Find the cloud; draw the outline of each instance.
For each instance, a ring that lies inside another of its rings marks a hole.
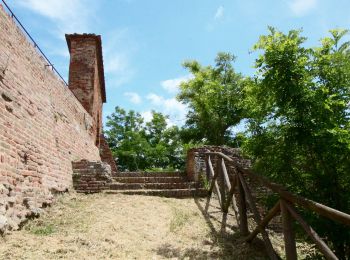
[[[302,16],[306,14],[317,6],[317,1],[319,0],[291,0],[293,1],[289,1],[288,4],[290,9],[294,14],[298,16]]]
[[[224,8],[223,6],[219,6],[216,11],[215,15],[214,16],[214,20],[219,20],[223,18],[224,16]]]
[[[152,104],[159,106],[163,103],[164,103],[164,99],[163,97],[153,93],[149,94],[148,94],[146,98],[151,101]]]
[[[124,95],[125,96],[128,98],[129,98],[130,102],[134,104],[140,104],[142,100],[141,99],[140,95],[134,92],[125,92]]]
[[[225,10],[223,6],[221,5],[216,9],[215,13],[211,18],[209,22],[206,27],[209,32],[213,31],[218,25],[223,23],[224,21],[225,23]]]
[[[180,84],[183,82],[185,82],[193,78],[193,75],[189,74],[189,75],[184,76],[172,79],[170,79],[163,81],[160,83],[163,88],[168,92],[172,94],[174,94],[178,92]]]
[[[144,123],[150,122],[151,121],[153,117],[152,112],[151,110],[147,110],[149,111],[144,111],[140,113],[142,118],[144,119]]]
[[[144,119],[144,124],[151,121],[153,117],[152,111],[150,110],[146,110],[148,111],[144,111],[140,113],[142,118]],[[168,128],[173,126],[178,125],[169,118],[166,119],[167,126]]]
[[[188,110],[187,106],[181,103],[174,98],[165,98],[162,96],[158,95],[154,93],[151,93],[147,95],[146,99],[150,101],[153,106],[154,107],[161,112],[166,115],[169,115],[169,120],[168,124],[172,125],[176,124],[177,125],[181,125],[184,121]]]
[[[134,53],[137,49],[135,42],[131,39],[129,31],[127,28],[124,28],[119,30],[115,30],[108,33],[103,37],[104,42],[103,47],[104,64],[105,72],[107,76],[107,87],[117,87],[122,85],[130,81],[134,75],[136,71],[131,67],[130,61]]]
[[[18,0],[18,5],[46,17],[55,22],[55,26],[56,25],[59,32],[60,37],[63,37],[64,33],[84,32],[88,32],[89,24],[93,22],[94,18],[94,14],[92,10],[96,11],[96,6],[94,5],[94,1],[88,0]]]

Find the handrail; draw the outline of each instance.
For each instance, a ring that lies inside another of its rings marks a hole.
[[[48,63],[47,67],[51,67],[52,69],[56,74],[63,82],[66,86],[68,86],[67,82],[65,80],[57,70],[51,62],[38,45],[33,38],[25,28],[16,16],[8,5],[5,1],[6,0],[2,0],[3,3],[10,13],[12,18],[15,19],[15,20],[19,26],[29,38],[32,42],[34,45],[34,49],[35,47],[46,61]]]
[[[208,152],[205,154],[215,155],[219,156],[228,161],[235,164],[238,170],[260,182],[266,187],[279,194],[280,196],[289,201],[297,204],[303,207],[316,212],[323,216],[350,226],[350,215],[327,206],[311,200],[302,197],[294,194],[288,191],[282,186],[278,184],[272,182],[268,180],[264,177],[258,175],[252,172],[251,170],[244,168],[236,162],[231,158],[224,154],[219,152]]]
[[[296,204],[301,207],[312,211],[320,215],[343,224],[350,226],[350,215],[319,203],[294,194],[288,191],[284,187],[265,178],[244,167],[230,157],[220,152],[206,152],[206,163],[208,172],[212,178],[206,208],[207,210],[214,186],[220,199],[221,208],[225,218],[226,218],[230,202],[232,202],[235,213],[239,212],[236,216],[239,223],[239,227],[242,235],[246,236],[245,241],[250,242],[256,237],[258,233],[261,233],[270,259],[279,259],[278,255],[274,250],[265,228],[274,216],[281,213],[286,255],[286,259],[297,259],[296,246],[292,222],[294,218],[297,221],[314,242],[327,259],[338,259],[327,245],[297,212],[293,204]],[[256,203],[248,184],[245,180],[245,176],[248,176],[279,195],[280,199],[269,211],[263,219],[257,209]],[[250,234],[247,222],[247,204],[253,214],[257,227]],[[233,180],[231,185],[226,185],[229,178],[227,168],[225,162],[229,163],[234,169]],[[235,190],[238,186],[239,206],[237,209],[235,197]],[[216,168],[213,168],[212,157],[216,157]],[[217,184],[217,180],[221,176],[221,185]]]

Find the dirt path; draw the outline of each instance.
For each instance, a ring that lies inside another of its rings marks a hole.
[[[118,195],[82,195],[73,194],[62,196],[55,205],[39,218],[28,222],[21,231],[16,231],[0,240],[0,259],[158,259],[266,259],[263,247],[260,243],[247,247],[230,228],[225,236],[219,234],[221,218],[218,207],[213,203],[210,207],[208,216],[203,216],[205,199],[177,199],[154,197]],[[229,226],[237,227],[232,216],[228,218]]]

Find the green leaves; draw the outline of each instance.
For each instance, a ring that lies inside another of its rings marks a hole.
[[[186,61],[183,65],[194,77],[181,84],[177,99],[189,107],[186,124],[180,131],[177,127],[166,128],[166,116],[153,112],[153,120],[145,125],[139,114],[132,111],[126,112],[120,108],[109,118],[107,136],[114,153],[119,159],[119,165],[129,170],[146,169],[152,167],[165,168],[169,166],[179,169],[183,164],[184,150],[199,143],[220,145],[237,143],[252,160],[257,171],[279,182],[294,192],[344,212],[350,212],[350,42],[344,40],[347,30],[330,30],[330,36],[320,40],[320,45],[312,48],[305,45],[307,39],[303,37],[301,30],[294,30],[284,33],[270,26],[268,34],[260,37],[253,49],[260,54],[255,63],[256,73],[254,77],[245,77],[234,71],[233,64],[235,57],[229,53],[218,53],[213,66],[204,66],[196,61]],[[312,214],[305,214],[308,220],[322,237],[327,238],[340,258],[344,259],[350,248],[350,231],[344,231],[342,226],[316,217]],[[242,119],[246,119],[248,128],[245,134],[232,138],[230,128],[240,123]]]
[[[204,67],[196,61],[188,61],[183,64],[195,78],[181,84],[180,88],[180,92],[177,97],[179,101],[188,105],[190,110],[187,116],[187,120],[185,130],[197,129],[193,131],[187,131],[187,133],[193,132],[192,140],[200,141],[205,140],[207,143],[221,145],[230,138],[229,128],[239,123],[243,117],[243,108],[242,104],[243,94],[243,84],[244,80],[242,76],[234,71],[232,64],[236,57],[229,53],[219,53],[215,60],[215,67],[209,66]]]
[[[349,121],[350,87],[350,69],[349,42],[343,42],[343,36],[347,34],[347,30],[331,30],[331,36],[321,40],[321,46],[314,48],[307,48],[303,46],[307,38],[301,36],[301,30],[293,30],[285,34],[273,28],[269,28],[269,34],[261,37],[254,49],[262,52],[256,62],[257,73],[255,79],[250,81],[245,90],[245,104],[249,120],[248,138],[244,144],[244,151],[254,159],[254,167],[260,172],[288,186],[293,191],[337,209],[346,212],[350,212],[350,125]],[[334,223],[332,228],[325,221],[309,216],[321,236],[328,238],[339,256],[344,256],[346,248],[349,248],[350,232],[346,232],[340,237],[338,233],[341,228]]]
[[[132,110],[127,112],[117,106],[114,113],[108,117],[106,125],[108,129],[105,132],[109,144],[113,153],[114,157],[118,158],[118,167],[121,171],[150,170],[155,168],[166,169],[170,168],[175,169],[180,169],[184,164],[182,145],[178,127],[174,126],[168,128],[166,121],[167,117],[160,113],[152,111],[152,118],[150,122],[145,123],[140,114]]]

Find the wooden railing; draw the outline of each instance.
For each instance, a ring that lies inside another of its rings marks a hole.
[[[215,189],[223,214],[222,228],[225,229],[227,216],[228,211],[231,205],[236,216],[240,232],[245,238],[246,242],[251,242],[260,232],[264,241],[268,255],[272,259],[280,259],[273,247],[266,229],[266,227],[273,218],[280,213],[282,217],[282,224],[285,248],[286,259],[297,259],[295,236],[293,228],[293,221],[296,220],[314,242],[320,251],[328,259],[338,259],[328,246],[306,222],[297,211],[295,206],[301,207],[316,213],[330,219],[344,224],[350,227],[350,215],[305,198],[296,195],[288,191],[283,187],[269,181],[265,178],[255,174],[250,170],[243,167],[231,158],[220,152],[207,152],[205,161],[206,165],[207,176],[210,184],[206,209],[208,210],[210,199]],[[269,189],[279,197],[278,202],[270,209],[266,215],[262,218],[259,212],[256,201],[246,180],[246,177]],[[249,207],[257,226],[254,230],[250,231],[248,225],[247,208]],[[238,200],[237,202],[235,194],[237,194]]]

